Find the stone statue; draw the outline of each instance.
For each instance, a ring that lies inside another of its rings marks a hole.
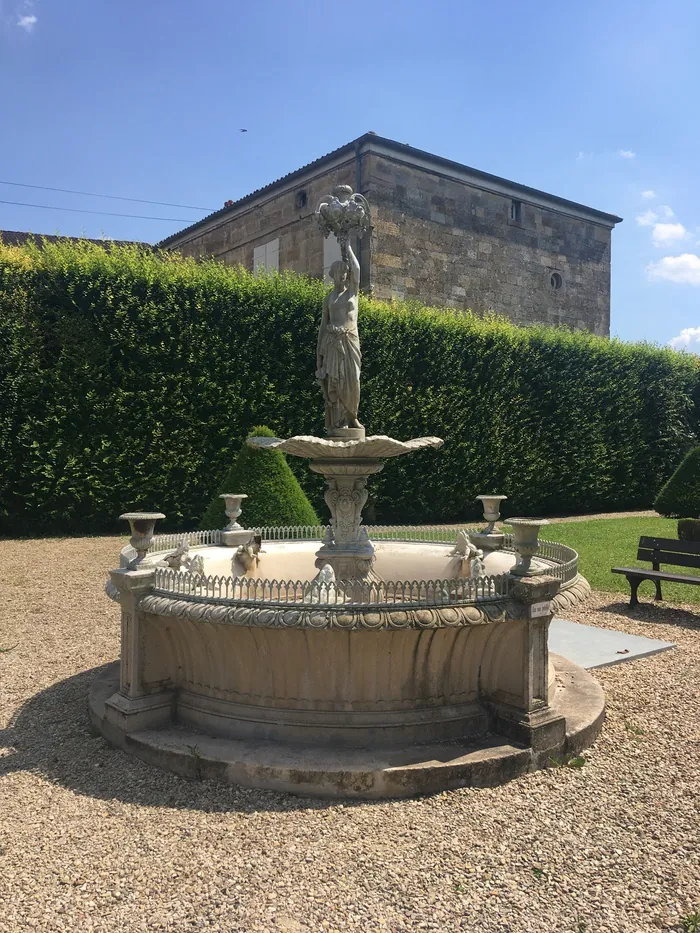
[[[349,243],[351,235],[362,236],[369,227],[369,208],[365,199],[347,186],[336,186],[331,194],[322,200],[317,212],[319,225],[325,237],[332,233],[337,237],[341,250],[341,259],[333,263],[330,270],[333,287],[324,300],[317,346],[317,361],[316,378],[320,383],[325,402],[325,428],[330,436],[363,436],[364,430],[358,419],[360,395],[361,350],[357,323],[360,265]]]
[[[201,554],[190,555],[189,543],[187,537],[183,536],[178,544],[177,548],[163,555],[162,559],[155,565],[159,567],[166,567],[178,571],[186,571],[200,575],[204,573],[204,565],[203,558]]]
[[[469,575],[472,579],[476,579],[485,574],[485,566],[483,562],[483,551],[475,546],[473,542],[465,531],[461,530],[457,533],[455,546],[449,555],[459,559],[463,568],[466,563]]]
[[[330,270],[334,288],[325,296],[317,346],[317,366],[316,377],[320,382],[325,402],[325,425],[328,435],[347,428],[362,429],[358,417],[360,393],[361,350],[357,323],[358,311],[359,264],[351,248],[348,244],[346,248],[347,261],[341,260],[334,262]]]
[[[471,579],[477,579],[485,575],[485,566],[483,560],[483,551],[480,549],[476,549],[476,553],[472,558],[470,564],[470,575]]]
[[[204,562],[202,554],[196,554],[187,560],[186,567],[189,572],[195,575],[204,576]]]
[[[311,602],[316,603],[333,602],[337,599],[336,576],[333,567],[329,564],[324,564],[312,581],[313,590],[311,596]]]
[[[183,537],[175,550],[171,551],[164,555],[161,564],[175,570],[180,571],[183,564],[188,565],[190,560],[189,555],[189,543],[187,537]]]
[[[238,576],[237,564],[242,566],[245,573],[257,569],[260,562],[261,544],[262,540],[260,534],[251,534],[250,540],[245,544],[238,547],[233,556],[231,563],[233,576]]]

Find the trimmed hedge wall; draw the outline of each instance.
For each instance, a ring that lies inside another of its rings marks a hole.
[[[299,276],[259,278],[212,261],[200,263],[129,247],[65,243],[0,248],[0,531],[7,534],[64,531],[79,533],[117,529],[115,517],[128,508],[160,508],[169,517],[163,527],[194,527],[250,428],[265,423],[281,436],[323,432],[322,398],[314,380],[315,348],[323,285]],[[375,521],[434,522],[477,516],[476,493],[507,493],[507,515],[646,508],[697,437],[698,362],[693,356],[545,327],[518,328],[502,320],[362,300],[360,327],[364,358],[361,417],[370,433],[385,433],[403,439],[434,433],[446,439],[444,448],[392,460],[371,481],[368,514]],[[319,478],[293,457],[288,460],[323,519],[327,515]]]

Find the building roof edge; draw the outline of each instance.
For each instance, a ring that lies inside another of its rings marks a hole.
[[[344,145],[244,196],[160,241],[157,246],[167,247],[176,240],[235,211],[262,196],[305,175],[346,154],[350,156],[358,150],[365,151],[379,150],[383,148],[403,156],[406,161],[417,161],[470,176],[485,189],[503,194],[505,189],[514,194],[520,194],[524,200],[533,199],[544,206],[551,204],[553,209],[586,217],[611,228],[623,221],[621,217],[592,208],[574,201],[551,194],[428,152],[374,133],[368,132]]]

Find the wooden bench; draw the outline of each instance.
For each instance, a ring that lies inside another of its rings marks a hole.
[[[700,585],[700,577],[660,571],[660,563],[669,564],[674,566],[700,569],[700,542],[680,541],[682,540],[642,536],[639,541],[637,560],[651,562],[652,569],[621,567],[612,568],[612,572],[625,575],[630,585],[631,590],[630,607],[638,606],[637,591],[640,583],[644,580],[651,580],[655,582],[656,590],[655,600],[662,600],[661,581],[665,580],[676,583],[684,583],[692,585]]]

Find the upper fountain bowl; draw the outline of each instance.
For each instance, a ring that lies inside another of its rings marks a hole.
[[[359,439],[338,440],[301,435],[286,439],[263,437],[249,437],[248,442],[251,446],[268,449],[273,448],[295,456],[317,460],[340,459],[379,459],[395,457],[425,448],[440,448],[444,442],[441,438],[431,436],[414,439],[404,442],[382,435],[376,435]]]

